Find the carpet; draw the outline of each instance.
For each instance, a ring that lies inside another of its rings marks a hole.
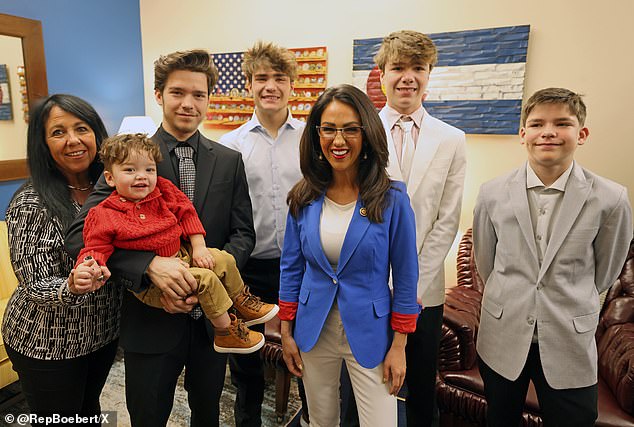
[[[115,411],[117,416],[117,426],[128,427],[130,422],[125,403],[124,372],[123,353],[119,350],[102,393],[101,398],[102,411]],[[296,379],[292,379],[287,415],[279,424],[275,413],[275,395],[274,376],[267,375],[264,401],[262,407],[262,427],[279,427],[284,426],[295,417],[301,407],[301,403],[298,395]],[[167,426],[172,427],[182,427],[189,426],[190,416],[186,393],[183,386],[183,374],[178,381],[174,401],[174,405]],[[220,404],[220,427],[234,427],[233,410],[236,392],[235,387],[231,384],[229,370],[227,366],[224,386]],[[6,421],[8,415],[30,413],[26,401],[22,399],[0,410],[0,426],[22,426],[16,423],[10,423]],[[20,386],[17,382],[0,390],[0,402],[5,401],[20,392]]]

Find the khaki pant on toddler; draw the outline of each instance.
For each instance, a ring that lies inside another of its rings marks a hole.
[[[226,328],[220,328],[214,327],[214,349],[221,353],[251,353],[261,348],[264,343],[264,336],[260,333],[249,330],[247,326],[263,323],[273,318],[280,309],[277,305],[263,303],[258,297],[251,294],[243,282],[232,255],[225,251],[213,248],[208,248],[214,260],[214,266],[213,270],[191,266],[191,257],[188,245],[183,245],[176,256],[189,265],[189,270],[199,284],[196,294],[203,312],[208,319],[215,319],[227,312],[232,306],[234,313],[229,313],[230,326]],[[152,283],[147,290],[133,294],[145,304],[157,308],[164,308],[160,300],[162,291]]]
[[[234,257],[225,251],[214,248],[208,248],[214,260],[214,266],[213,270],[191,266],[191,257],[186,247],[182,246],[176,256],[189,265],[189,270],[196,280],[198,284],[197,296],[202,309],[208,319],[214,319],[226,312],[231,308],[236,297],[242,293],[244,284],[237,268]],[[147,305],[158,308],[164,308],[160,300],[162,292],[159,288],[152,284],[144,291],[134,294],[138,299]]]

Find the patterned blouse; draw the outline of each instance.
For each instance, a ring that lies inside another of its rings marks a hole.
[[[75,358],[97,350],[113,341],[119,334],[119,319],[122,294],[121,287],[110,281],[97,291],[79,296],[71,294],[68,289],[67,278],[75,262],[63,249],[63,230],[58,218],[50,219],[38,195],[31,184],[27,184],[13,197],[6,214],[11,262],[19,284],[8,303],[2,326],[2,336],[7,345],[25,356],[38,359],[53,360]],[[79,204],[74,206],[79,211]]]

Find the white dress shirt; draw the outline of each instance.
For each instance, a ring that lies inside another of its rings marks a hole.
[[[397,123],[404,115],[387,105],[385,106],[387,117],[387,123],[388,127],[391,131],[392,138],[394,142],[394,146],[400,163],[402,158],[402,144],[404,135],[404,131]],[[425,110],[422,105],[415,111],[407,116],[411,118],[414,123],[411,131],[411,135],[414,142],[414,147],[416,147],[419,137],[422,122]]]
[[[277,138],[273,139],[259,121],[255,113],[247,123],[221,137],[220,143],[241,153],[243,158],[253,210],[253,217],[256,234],[256,245],[250,257],[262,259],[280,258],[283,244],[288,207],[286,201],[288,193],[292,187],[302,177],[299,162],[299,142],[305,126],[304,122],[293,118],[289,111],[286,122],[279,128]]]
[[[538,250],[540,268],[549,242],[553,227],[558,215],[561,204],[563,199],[564,191],[574,163],[571,163],[569,167],[554,183],[547,187],[542,182],[528,163],[527,166],[527,190],[530,213],[536,245]]]

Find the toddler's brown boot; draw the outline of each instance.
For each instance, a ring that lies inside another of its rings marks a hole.
[[[263,334],[249,330],[242,320],[238,319],[233,314],[229,313],[231,323],[228,328],[214,328],[214,348],[217,353],[232,353],[245,354],[252,353],[260,349],[264,344],[265,340]]]
[[[235,308],[237,317],[244,321],[245,325],[248,326],[264,323],[273,318],[279,312],[279,307],[275,304],[269,304],[262,302],[260,298],[250,293],[249,288],[245,285],[242,291],[235,299],[233,306]]]

